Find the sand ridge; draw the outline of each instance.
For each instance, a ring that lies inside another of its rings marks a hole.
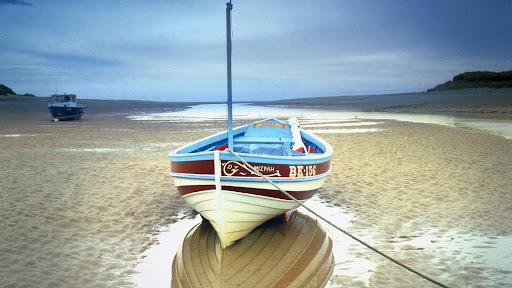
[[[133,269],[144,251],[152,244],[159,228],[176,220],[175,216],[180,212],[191,213],[177,195],[168,177],[169,165],[166,155],[169,151],[168,134],[158,130],[148,131],[129,125],[110,125],[88,121],[50,123],[48,117],[37,124],[2,126],[1,135],[20,135],[13,137],[5,137],[0,140],[1,161],[0,166],[1,192],[0,223],[1,286],[18,285],[25,287],[67,287],[130,286]]]

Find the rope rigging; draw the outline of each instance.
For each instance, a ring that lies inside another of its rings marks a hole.
[[[310,208],[306,206],[290,194],[281,188],[267,177],[261,173],[238,155],[235,152],[228,148],[226,150],[239,159],[243,163],[252,170],[259,176],[266,180],[269,183],[296,203],[308,211],[324,221],[336,229],[378,254],[390,261],[415,274],[430,282],[439,286],[440,287],[446,288],[449,287],[421,273],[391,257],[373,247],[362,240],[351,234],[327,219],[317,213]]]

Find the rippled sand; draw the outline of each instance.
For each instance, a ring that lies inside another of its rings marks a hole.
[[[158,232],[181,217],[192,217],[193,212],[179,197],[169,176],[170,167],[167,156],[173,142],[177,146],[225,129],[224,124],[135,122],[119,116],[90,112],[80,121],[50,123],[48,116],[37,115],[30,118],[0,116],[0,180],[0,287],[107,287],[132,286],[136,264],[143,260],[144,251],[155,244]],[[511,284],[512,266],[512,249],[490,253],[495,247],[512,244],[512,175],[512,141],[496,136],[441,126],[390,121],[383,121],[374,127],[366,125],[351,127],[357,129],[377,128],[374,132],[358,133],[331,133],[319,134],[334,146],[333,170],[319,196],[331,205],[340,207],[353,215],[349,229],[392,256],[438,280],[452,287],[503,287]],[[335,259],[337,272],[330,278],[329,287],[436,287],[357,244],[350,244],[347,254],[374,264],[357,269],[359,274],[353,274],[354,266],[362,263],[349,259]],[[335,239],[335,245],[349,245],[349,239]]]
[[[501,287],[512,285],[512,216],[510,212],[512,207],[512,141],[503,138],[446,127],[398,122],[386,122],[379,133],[332,135],[323,135],[324,139],[333,144],[336,156],[333,160],[334,169],[321,194],[334,205],[339,205],[355,214],[351,230],[362,236],[372,233],[371,242],[385,253],[450,286],[459,287]],[[369,281],[374,287],[428,287],[428,282],[367,250],[360,249],[361,256],[377,262]],[[334,287],[366,287],[352,282],[351,275],[335,277],[332,281]],[[489,254],[498,245],[500,250]]]
[[[113,117],[97,117],[88,114],[82,121],[50,123],[48,115],[40,119],[13,121],[3,118],[0,135],[17,135],[0,138],[0,287],[110,287],[131,286],[135,265],[141,260],[142,252],[155,243],[155,236],[161,227],[178,220],[174,217],[181,212],[188,214],[192,213],[178,197],[168,177],[170,166],[166,156],[177,133],[167,126],[138,124]]]

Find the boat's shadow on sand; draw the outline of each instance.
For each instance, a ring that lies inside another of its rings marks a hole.
[[[318,221],[302,213],[295,211],[287,223],[277,218],[268,221],[254,230],[250,234],[223,250],[217,234],[208,221],[204,220],[189,231],[174,258],[172,266],[172,280],[171,287],[323,287],[333,271],[334,260],[332,249],[332,241]]]

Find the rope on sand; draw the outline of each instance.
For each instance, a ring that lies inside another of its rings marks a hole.
[[[290,194],[281,188],[267,177],[261,173],[238,155],[235,152],[228,148],[227,150],[236,157],[259,176],[266,180],[269,183],[299,205],[304,208],[336,229],[355,240],[361,244],[392,262],[413,273],[423,278],[428,281],[441,287],[447,288],[447,286],[427,276],[396,260],[380,251],[358,238],[352,235],[343,229],[332,222],[328,220],[311,209],[303,204]]]

